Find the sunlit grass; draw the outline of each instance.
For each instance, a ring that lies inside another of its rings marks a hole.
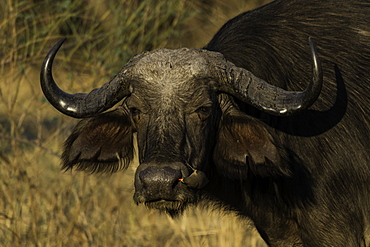
[[[62,144],[77,121],[62,115],[52,108],[43,96],[39,84],[39,68],[46,53],[55,42],[62,37],[68,37],[55,61],[54,77],[64,90],[74,92],[88,91],[99,86],[119,71],[120,67],[135,53],[160,47],[176,48],[184,46],[201,47],[227,19],[245,9],[255,7],[264,1],[229,1],[227,5],[222,1],[179,0],[175,1],[149,0],[138,1],[134,0],[116,1],[110,0],[58,1],[36,0],[5,0],[0,3],[0,93],[0,246],[236,246],[263,246],[256,233],[247,229],[248,225],[232,215],[191,208],[182,218],[174,220],[166,216],[134,204],[132,199],[134,164],[126,171],[107,176],[73,172],[62,173],[59,166]]]

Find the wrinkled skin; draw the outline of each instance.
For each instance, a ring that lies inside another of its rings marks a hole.
[[[207,173],[211,172],[214,156],[220,165],[224,166],[222,159],[228,162],[230,158],[240,166],[240,170],[245,170],[245,157],[249,157],[250,164],[256,163],[262,165],[271,163],[280,164],[280,156],[272,142],[272,138],[263,127],[256,126],[255,132],[243,132],[243,125],[248,121],[247,115],[239,112],[229,96],[217,93],[212,87],[212,82],[202,78],[198,79],[203,66],[197,67],[196,58],[179,59],[175,52],[170,52],[174,57],[169,56],[161,57],[155,53],[142,59],[137,66],[139,71],[134,71],[135,74],[145,73],[145,79],[132,83],[133,91],[124,103],[131,113],[134,129],[137,133],[140,165],[137,170],[135,178],[135,193],[134,200],[138,203],[144,203],[149,207],[157,208],[168,212],[172,215],[182,211],[188,203],[193,203],[198,201],[197,190],[178,180],[184,178],[185,183],[190,174],[197,174],[197,170]],[[235,135],[236,139],[231,138],[231,143],[219,141],[216,152],[224,155],[213,156],[217,134],[227,132],[224,138]],[[226,124],[234,124],[234,117],[230,117],[230,113],[240,117],[240,129],[229,128]],[[231,156],[229,150],[235,146],[235,140],[248,147],[240,147],[240,151]],[[200,180],[196,184],[205,185],[206,177],[193,175]],[[276,173],[289,173],[287,169],[283,168]],[[222,115],[225,123],[220,130]],[[154,62],[158,66],[151,66]],[[248,120],[257,124],[257,121]],[[266,158],[270,162],[265,162]],[[270,172],[275,172],[272,168]]]
[[[207,85],[207,81],[193,80],[198,74],[183,74],[180,70],[191,70],[183,65],[183,61],[161,61],[155,56],[146,59],[153,59],[155,63],[164,64],[140,81],[137,81],[133,86],[133,93],[125,100],[124,104],[130,111],[132,116],[134,129],[137,133],[140,165],[137,170],[135,180],[135,186],[136,190],[134,198],[137,203],[146,203],[147,206],[166,210],[172,213],[176,210],[184,208],[185,204],[195,200],[192,189],[187,188],[185,184],[180,182],[179,179],[187,177],[195,170],[203,170],[209,161],[214,139],[215,128],[219,121],[221,111],[216,93]],[[145,64],[151,64],[144,60],[142,65],[137,66],[146,73]],[[155,171],[144,173],[151,169],[155,169]],[[169,180],[164,183],[163,180]]]

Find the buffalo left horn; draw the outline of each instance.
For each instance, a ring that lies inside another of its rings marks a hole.
[[[249,71],[243,68],[237,67],[233,63],[226,61],[220,53],[201,50],[205,59],[211,69],[211,73],[210,77],[215,80],[217,90],[228,93],[241,100],[265,112],[279,116],[290,116],[310,107],[317,99],[321,91],[323,79],[322,68],[313,41],[309,37],[309,43],[311,51],[311,55],[313,62],[313,75],[312,80],[304,91],[287,91],[272,85],[261,79],[255,76]]]
[[[129,83],[128,83],[130,72],[129,68],[135,63],[127,63],[127,69],[123,68],[122,71],[127,71],[127,73],[121,73],[105,84],[101,88],[97,88],[88,93],[68,94],[60,89],[55,82],[52,75],[52,65],[56,54],[66,38],[62,38],[53,46],[45,58],[41,67],[40,80],[42,89],[45,96],[54,107],[62,113],[72,117],[79,118],[90,117],[102,112],[112,107],[127,95],[129,94]]]

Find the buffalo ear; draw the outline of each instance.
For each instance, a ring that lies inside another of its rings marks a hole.
[[[92,172],[114,172],[127,167],[129,163],[133,158],[134,154],[132,126],[130,116],[126,109],[122,108],[117,108],[116,110],[98,115],[98,116],[80,121],[74,129],[72,133],[65,142],[64,147],[64,151],[62,157],[62,169],[66,170],[74,168],[81,170]]]
[[[268,131],[263,123],[237,110],[233,111],[223,115],[220,126],[216,143],[215,150],[213,154],[213,160],[219,172],[232,179],[245,179],[251,174],[261,177],[266,177],[289,176],[290,172],[288,164],[284,163],[281,156],[283,150],[277,143]]]

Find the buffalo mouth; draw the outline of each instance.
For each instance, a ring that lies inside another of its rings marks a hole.
[[[141,203],[135,202],[138,204],[136,205],[143,204],[149,209],[160,210],[158,211],[162,212],[169,214],[172,218],[178,216],[182,214],[189,204],[193,204],[194,202],[189,201],[171,200],[157,199],[159,200],[144,201],[146,202]]]
[[[149,209],[159,210],[161,212],[168,213],[171,217],[175,217],[181,215],[188,205],[195,204],[198,198],[197,193],[193,190],[186,190],[184,191],[177,191],[176,195],[169,196],[165,196],[154,198],[149,198],[141,193],[136,191],[134,196],[134,200],[137,205],[143,204]]]
[[[186,208],[189,203],[188,202],[180,201],[174,201],[166,200],[160,199],[162,200],[148,201],[143,204],[148,208],[151,209],[155,209],[160,211],[163,212],[167,213],[173,217],[178,215],[182,213]]]

